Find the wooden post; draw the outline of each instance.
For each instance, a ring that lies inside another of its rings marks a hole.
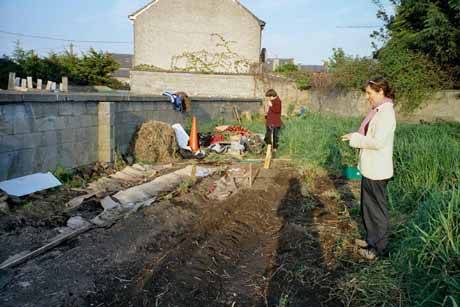
[[[16,77],[14,72],[10,72],[9,74],[8,85],[8,90],[14,90],[15,88],[15,83]]]

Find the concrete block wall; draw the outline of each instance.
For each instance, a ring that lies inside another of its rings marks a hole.
[[[128,151],[130,143],[137,127],[144,122],[151,120],[155,120],[165,122],[171,124],[179,123],[185,126],[191,121],[192,114],[197,117],[198,123],[213,120],[233,120],[233,107],[237,107],[240,112],[246,111],[254,113],[259,113],[261,106],[261,101],[257,100],[232,99],[212,98],[192,98],[192,111],[189,113],[181,113],[174,110],[172,104],[161,97],[156,98],[158,99],[147,101],[142,101],[118,102],[113,105],[115,118],[115,149],[124,154]]]
[[[97,103],[83,102],[76,104],[68,102],[54,102],[23,101],[25,102],[6,104],[0,102],[0,180],[17,177],[36,172],[55,169],[59,166],[66,167],[88,164],[97,159],[96,153],[97,145]]]
[[[53,171],[59,166],[70,168],[86,165],[99,161],[112,162],[116,150],[126,153],[137,126],[148,120],[157,120],[169,123],[186,123],[193,113],[201,121],[224,117],[228,119],[233,117],[233,106],[237,106],[240,111],[258,112],[262,101],[254,99],[192,98],[192,113],[183,114],[175,111],[166,97],[156,96],[69,94],[60,95],[50,94],[21,94],[6,91],[0,95],[0,181],[39,172]]]

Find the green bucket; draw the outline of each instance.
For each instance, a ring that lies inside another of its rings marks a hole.
[[[362,178],[362,176],[359,170],[355,167],[344,167],[342,172],[343,176],[344,177],[348,180],[361,180]]]

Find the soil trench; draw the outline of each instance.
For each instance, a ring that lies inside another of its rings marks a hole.
[[[331,180],[326,180],[315,187],[308,189],[297,170],[288,166],[276,165],[271,170],[261,170],[253,186],[244,188],[223,201],[211,201],[205,197],[216,178],[205,179],[189,191],[169,201],[165,201],[121,221],[111,228],[93,231],[72,242],[7,273],[0,277],[0,304],[6,306],[295,306],[341,306],[331,291],[340,276],[335,255],[339,236],[351,226],[339,218],[339,200],[324,192],[335,188]]]

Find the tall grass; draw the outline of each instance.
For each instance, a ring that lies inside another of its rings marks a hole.
[[[394,158],[395,176],[389,186],[390,209],[393,216],[403,217],[404,223],[393,228],[390,263],[400,278],[388,279],[378,275],[386,273],[381,270],[364,269],[358,274],[364,280],[370,277],[400,284],[404,290],[411,306],[431,306],[435,305],[456,306],[460,303],[460,124],[437,124],[433,125],[399,124],[396,133]],[[313,114],[289,121],[282,130],[280,151],[284,154],[292,156],[297,162],[323,167],[332,172],[339,172],[343,165],[357,164],[356,152],[340,141],[340,136],[357,129],[359,121],[355,119],[343,119],[335,117]],[[357,302],[362,305],[364,297],[372,297],[372,293],[381,290],[368,286],[360,292],[361,298],[355,296]],[[388,298],[388,302],[382,301],[381,305],[394,305],[394,298]]]
[[[357,159],[357,151],[351,148],[345,143],[340,140],[341,136],[354,130],[358,124],[358,120],[338,120],[334,117],[315,114],[311,114],[294,120],[287,121],[282,131],[280,139],[280,153],[284,155],[288,155],[295,159],[301,163],[307,163],[310,165],[323,167],[331,171],[339,171],[343,165],[355,164]]]

